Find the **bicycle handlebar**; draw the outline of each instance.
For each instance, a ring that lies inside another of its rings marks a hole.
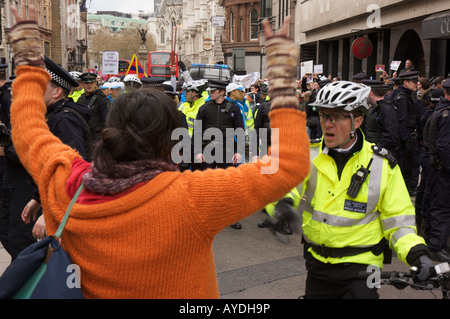
[[[402,272],[398,271],[381,271],[375,274],[374,272],[359,272],[359,279],[368,279],[372,276],[377,276],[377,279],[384,280],[379,284],[385,284],[392,285],[398,289],[403,289],[408,286],[414,289],[429,290],[437,289],[442,291],[444,298],[450,298],[450,265],[447,263],[443,263],[435,266],[435,275],[429,278],[425,281],[418,281],[417,276],[420,270],[416,267],[411,267],[409,271]]]

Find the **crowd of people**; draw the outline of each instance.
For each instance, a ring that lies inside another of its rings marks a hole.
[[[418,280],[425,280],[433,274],[433,261],[450,261],[447,244],[450,230],[450,205],[447,199],[450,180],[450,160],[449,133],[450,79],[421,77],[417,71],[406,69],[391,79],[371,80],[363,73],[355,75],[352,81],[312,76],[296,80],[295,72],[299,59],[298,46],[288,38],[289,17],[278,34],[274,34],[267,21],[263,23],[266,41],[268,76],[247,88],[240,83],[211,80],[193,80],[185,70],[182,82],[130,76],[105,80],[94,73],[68,72],[43,55],[38,47],[29,44],[38,37],[39,29],[33,21],[25,21],[13,10],[18,23],[7,36],[15,56],[17,77],[12,85],[13,103],[10,94],[2,96],[1,121],[5,124],[0,151],[4,158],[0,222],[0,241],[13,260],[26,246],[56,230],[70,199],[81,185],[85,187],[72,211],[62,244],[73,260],[81,269],[83,294],[90,298],[219,298],[212,249],[213,237],[226,227],[241,229],[240,219],[262,210],[266,215],[258,227],[267,227],[280,238],[291,233],[301,206],[303,243],[307,271],[306,298],[377,298],[379,293],[358,276],[369,265],[381,266],[389,262],[391,250],[395,250],[399,259],[420,269]],[[174,157],[173,150],[178,141],[172,133],[181,126],[191,142]],[[1,91],[11,93],[11,82]],[[256,139],[256,154],[250,152]],[[275,164],[276,169],[261,173]]]

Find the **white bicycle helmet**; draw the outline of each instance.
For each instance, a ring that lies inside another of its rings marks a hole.
[[[133,83],[137,83],[141,85],[142,85],[142,84],[141,80],[137,77],[133,75],[127,75],[123,80],[124,83],[129,84]]]
[[[121,82],[121,79],[118,77],[111,77],[106,81],[109,82],[114,82],[112,83],[117,82]]]
[[[81,77],[82,73],[77,71],[70,71],[69,73],[75,80],[79,81]]]
[[[369,95],[371,88],[365,85],[347,81],[336,81],[326,85],[321,89],[319,91],[314,102],[309,105],[326,108],[339,108],[345,111],[351,112],[359,109],[365,113],[369,108]]]
[[[204,89],[205,85],[205,81],[203,80],[196,80],[198,81],[193,81],[186,83],[185,90],[189,91],[190,90],[194,90],[198,92],[202,92]]]

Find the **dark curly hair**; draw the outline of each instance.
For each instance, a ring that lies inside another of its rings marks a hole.
[[[180,126],[180,117],[175,102],[160,90],[150,88],[122,94],[115,100],[109,112],[105,127],[101,134],[101,139],[94,149],[93,158],[95,167],[103,174],[111,175],[110,170],[114,167],[113,163],[143,160],[156,160],[171,161],[171,150],[175,143],[171,138],[172,131]]]

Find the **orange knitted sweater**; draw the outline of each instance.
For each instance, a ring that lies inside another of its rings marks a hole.
[[[62,238],[62,244],[73,260],[81,269],[81,285],[86,298],[219,298],[212,245],[214,236],[228,226],[258,211],[268,203],[280,198],[305,178],[309,171],[309,140],[306,133],[305,114],[295,109],[276,109],[271,114],[271,126],[279,129],[279,143],[272,144],[273,154],[278,153],[278,158],[272,157],[272,165],[277,162],[278,169],[271,174],[261,174],[261,168],[270,164],[259,163],[247,164],[234,168],[189,172],[164,172],[142,186],[120,198],[103,203],[89,205],[75,204]],[[65,189],[75,159],[81,158],[78,153],[63,143],[50,132],[45,121],[45,107],[43,96],[49,77],[42,69],[23,65],[16,70],[18,76],[13,85],[12,122],[13,141],[22,163],[31,174],[39,188],[48,233],[53,235],[71,199]]]

